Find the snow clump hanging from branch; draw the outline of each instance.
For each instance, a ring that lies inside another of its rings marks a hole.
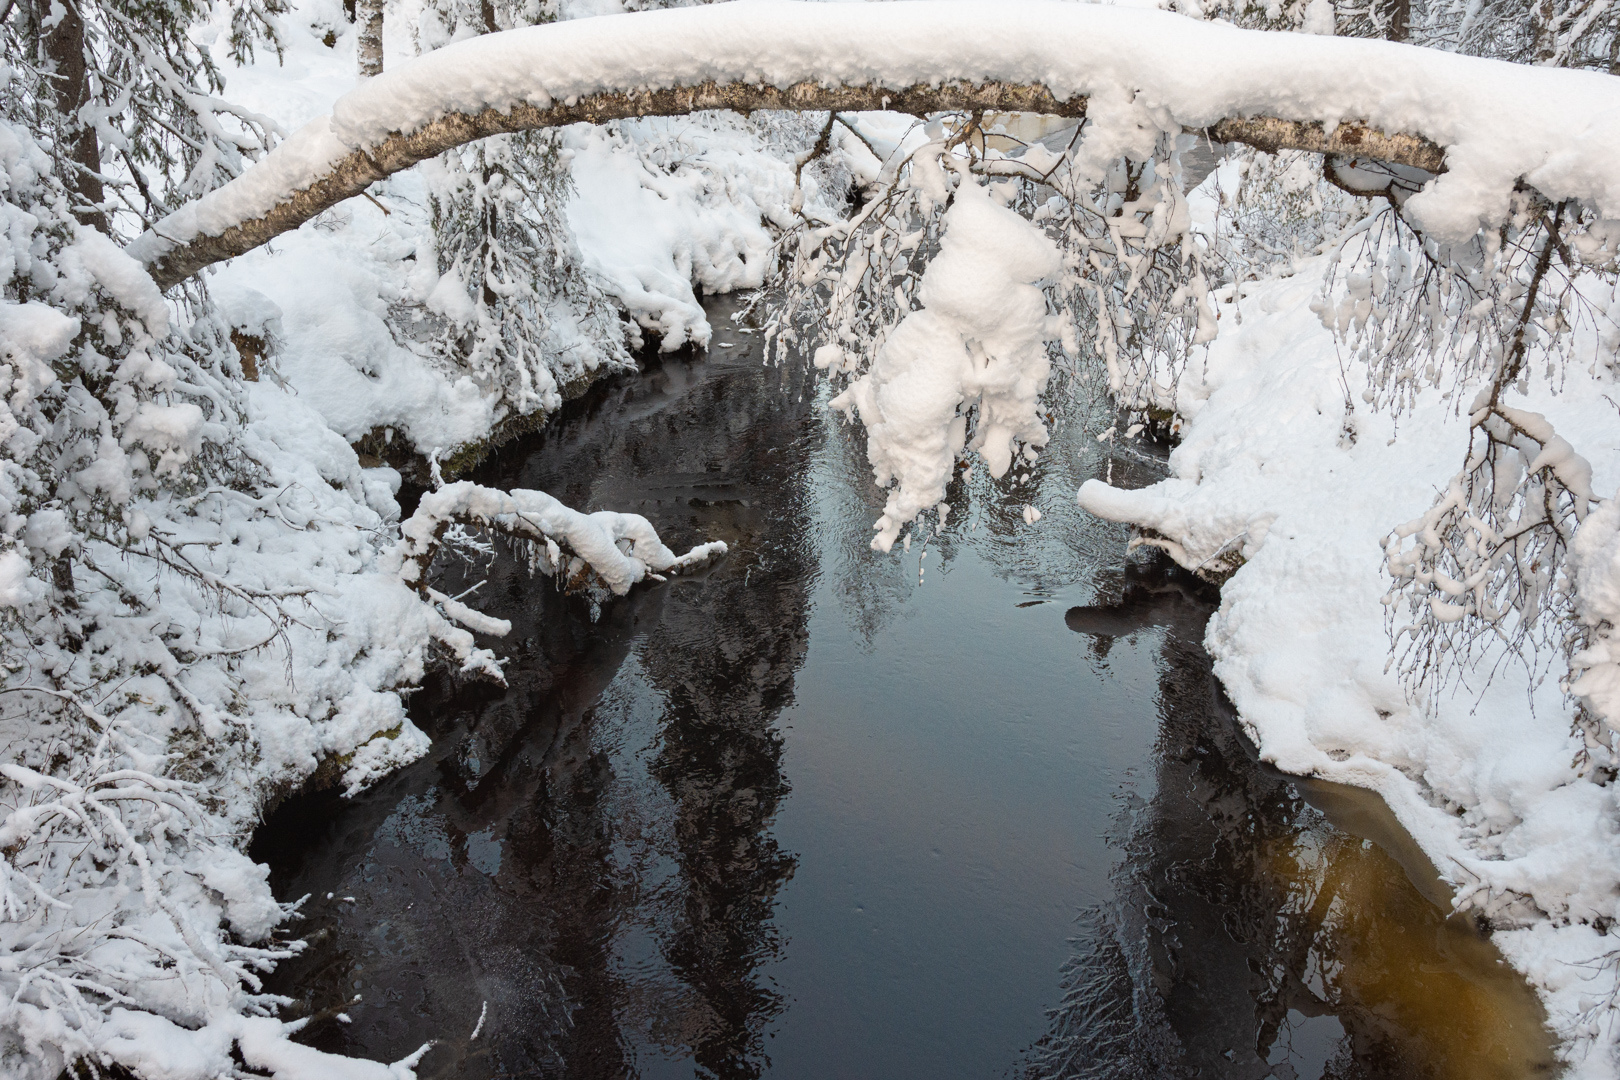
[[[892,487],[871,546],[888,552],[904,526],[926,509],[938,506],[942,518],[949,509],[942,501],[957,458],[964,449],[980,453],[994,478],[1004,475],[1017,452],[1032,461],[1049,436],[1038,410],[1051,370],[1045,342],[1056,335],[1039,282],[1054,280],[1063,270],[1057,246],[1021,216],[1003,207],[938,145],[930,145],[913,157],[912,182],[924,199],[924,214],[931,205],[950,205],[942,217],[940,248],[915,286],[919,307],[910,311],[889,334],[867,370],[831,401],[832,406],[859,415],[868,432],[868,452],[879,487]],[[826,345],[816,353],[816,366],[843,368],[844,354],[837,345]]]

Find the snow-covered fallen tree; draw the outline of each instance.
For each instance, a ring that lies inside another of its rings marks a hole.
[[[1615,88],[1595,73],[1538,70],[1385,42],[1264,33],[1152,11],[1052,2],[1004,6],[965,2],[832,6],[776,0],[746,2],[530,27],[462,41],[371,79],[289,138],[251,172],[160,221],[132,249],[165,284],[256,246],[385,177],[454,146],[494,133],[621,117],[716,109],[972,109],[1087,114],[1119,154],[1162,134],[1219,127],[1221,139],[1377,157],[1447,174],[1412,201],[1411,213],[1436,237],[1459,238],[1501,215],[1521,178],[1553,200],[1575,197],[1608,207],[1617,197],[1597,149],[1613,140]]]

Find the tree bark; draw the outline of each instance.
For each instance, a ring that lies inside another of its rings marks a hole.
[[[356,0],[358,69],[361,78],[371,78],[383,72],[383,0]]]
[[[1533,23],[1535,37],[1533,59],[1535,63],[1545,65],[1553,63],[1557,53],[1557,31],[1560,12],[1555,0],[1540,0],[1534,8]]]
[[[1381,0],[1383,13],[1385,18],[1384,37],[1388,40],[1405,43],[1410,37],[1411,0]]]
[[[247,252],[348,198],[361,194],[369,185],[459,145],[492,135],[584,122],[594,123],[639,116],[670,116],[710,110],[751,111],[858,111],[891,110],[919,115],[947,111],[1026,112],[1079,118],[1086,114],[1086,97],[1059,99],[1041,84],[969,83],[920,84],[898,90],[875,86],[829,86],[807,81],[783,88],[766,85],[706,83],[691,87],[605,92],[540,107],[523,102],[507,110],[487,109],[475,114],[451,113],[409,134],[396,134],[371,147],[356,149],[306,189],[294,192],[265,215],[230,227],[216,236],[201,235],[149,259],[149,271],[165,290],[209,265]],[[1241,142],[1269,152],[1290,149],[1373,158],[1437,173],[1445,170],[1443,148],[1420,136],[1386,133],[1359,123],[1340,123],[1330,135],[1321,124],[1262,117],[1224,119],[1203,133],[1218,143]]]
[[[100,174],[101,163],[98,138],[94,127],[81,118],[80,112],[91,100],[89,73],[86,61],[85,26],[76,0],[60,0],[63,17],[45,31],[43,42],[45,55],[52,69],[55,83],[55,105],[62,118],[61,136],[66,158],[76,167],[64,170],[63,180],[73,200],[75,216],[83,223],[104,232],[109,232],[107,218],[100,208],[105,196]]]

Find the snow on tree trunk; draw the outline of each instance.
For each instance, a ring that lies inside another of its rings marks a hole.
[[[359,75],[363,80],[383,74],[383,25],[384,19],[383,0],[356,0],[357,26],[357,50]]]
[[[680,572],[702,566],[727,552],[725,542],[707,542],[678,557],[662,543],[652,525],[641,515],[603,511],[587,514],[571,509],[544,492],[517,489],[507,492],[462,481],[442,488],[423,497],[415,514],[400,525],[401,542],[397,550],[403,580],[424,588],[426,569],[445,530],[453,523],[468,521],[541,544],[535,553],[536,569],[548,575],[562,574],[572,581],[589,569],[612,594],[621,595],[651,575]]]

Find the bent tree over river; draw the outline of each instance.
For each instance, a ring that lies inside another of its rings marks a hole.
[[[1099,444],[1083,431],[1084,405],[1056,418],[1053,447],[999,482],[975,469],[953,482],[945,530],[884,556],[866,545],[880,502],[865,461],[863,433],[826,408],[826,390],[798,363],[768,366],[732,302],[718,302],[710,351],[650,360],[644,373],[602,384],[533,437],[507,446],[474,478],[495,486],[545,489],[572,506],[642,512],[675,548],[721,538],[731,553],[702,576],[653,585],[599,605],[531,575],[499,547],[444,574],[515,628],[498,646],[509,658],[506,689],[440,676],[413,698],[412,717],[435,738],[431,755],[351,800],[318,793],[288,800],[262,826],[251,854],[270,863],[278,897],[309,895],[298,930],[311,946],[271,979],[312,1020],[300,1038],[328,1050],[392,1060],[436,1039],[418,1068],[430,1077],[948,1077],[1513,1078],[1556,1072],[1537,999],[1469,920],[1446,916],[1449,892],[1374,795],[1283,776],[1260,763],[1222,694],[1200,641],[1218,596],[1207,584],[1127,549],[1125,530],[1082,514],[1072,494],[1091,475],[1138,487],[1162,474],[1162,446]]]
[[[9,0],[0,22],[0,1072],[0,1077],[339,1080],[538,1076],[1526,1076],[1614,1080],[1620,1052],[1620,397],[1620,5],[1208,1],[1184,4],[621,0],[217,3]],[[737,320],[713,343],[695,291],[770,296],[766,334],[807,356],[766,358]],[[403,498],[391,456],[459,481]],[[644,332],[706,353],[633,362]],[[1215,589],[1131,548],[1128,528]],[[1178,430],[1176,450],[1135,438],[1144,423]],[[1306,781],[1359,783],[1388,802]]]

